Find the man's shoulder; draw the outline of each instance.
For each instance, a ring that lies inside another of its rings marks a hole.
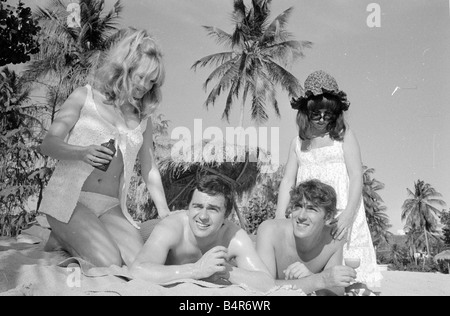
[[[273,233],[281,230],[285,231],[284,230],[291,225],[291,223],[289,219],[269,219],[260,224],[260,225],[258,229],[258,233]]]
[[[344,246],[346,242],[345,240],[339,240],[335,239],[330,235],[332,234],[327,234],[324,245],[323,250],[325,250],[332,253],[335,253],[339,251],[342,251]]]
[[[168,230],[173,231],[180,232],[184,229],[185,223],[187,219],[187,215],[185,211],[177,211],[177,212],[166,217],[159,222],[156,227],[161,228],[166,231]]]

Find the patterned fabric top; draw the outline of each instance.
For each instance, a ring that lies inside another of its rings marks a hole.
[[[299,166],[297,174],[297,184],[303,181],[314,179],[317,179],[333,187],[337,194],[337,208],[340,210],[344,210],[347,204],[349,184],[349,180],[343,152],[342,142],[334,141],[333,145],[320,148],[311,149],[308,151],[301,151],[301,138],[297,136],[296,153]]]
[[[66,142],[73,145],[82,146],[105,143],[112,138],[116,140],[116,146],[122,153],[124,164],[124,170],[121,176],[120,187],[120,199],[122,211],[125,217],[137,228],[140,228],[133,220],[126,207],[127,194],[137,155],[143,143],[143,134],[147,127],[147,119],[143,120],[135,129],[118,128],[100,116],[93,98],[92,88],[86,84],[87,92],[86,102],[81,110],[79,119],[69,134]],[[76,161],[60,160],[56,166],[53,174],[43,194],[43,198],[40,210],[62,222],[68,223],[72,215],[80,195],[81,189],[85,181],[94,169],[93,167],[81,161]]]

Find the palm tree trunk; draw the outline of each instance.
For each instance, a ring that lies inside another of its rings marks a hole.
[[[426,244],[427,250],[427,255],[430,256],[429,241],[428,239],[426,227],[424,227],[424,231]]]
[[[239,127],[244,127],[244,123],[245,109],[245,100],[243,100],[241,108],[239,124]]]

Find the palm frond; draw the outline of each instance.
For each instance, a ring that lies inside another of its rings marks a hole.
[[[291,63],[299,58],[304,58],[305,56],[304,50],[312,47],[312,42],[306,41],[296,41],[292,40],[290,41],[285,41],[268,46],[264,48],[264,53],[271,57],[273,59],[279,61],[283,61],[287,65]]]
[[[245,5],[243,0],[234,0],[234,4],[233,6],[234,8],[232,16],[233,21],[238,25],[244,23],[247,13],[247,8]]]
[[[205,67],[209,65],[217,66],[222,64],[233,59],[235,53],[231,52],[223,52],[221,53],[217,53],[210,55],[209,55],[198,60],[191,66],[191,69],[195,70],[199,67]]]
[[[235,66],[238,61],[239,57],[235,57],[235,58],[225,62],[214,70],[208,77],[205,82],[203,86],[206,92],[209,83],[214,80],[219,78],[225,74],[230,68]]]
[[[269,60],[265,64],[268,73],[272,81],[280,84],[282,88],[288,92],[290,96],[294,97],[298,97],[301,93],[303,89],[300,83],[297,78],[283,67],[274,62]]]
[[[238,88],[239,84],[239,80],[235,80],[232,84],[232,85],[229,91],[226,101],[226,103],[224,111],[221,118],[227,120],[228,123],[229,121],[229,117],[233,102],[234,98],[238,96],[239,92]]]
[[[216,99],[221,93],[221,92],[225,90],[231,86],[235,77],[238,73],[238,69],[235,62],[235,64],[227,70],[220,80],[212,90],[209,95],[206,101],[205,100],[205,105],[207,108],[210,104],[214,104]]]
[[[228,33],[224,31],[219,28],[210,26],[203,26],[203,28],[207,31],[207,35],[211,37],[215,38],[216,42],[221,45],[225,45],[227,47],[233,47],[232,37],[233,36]]]
[[[291,7],[286,10],[275,18],[265,31],[262,40],[264,42],[273,42],[275,37],[279,37],[281,32],[286,28],[287,22],[293,10],[293,7]]]

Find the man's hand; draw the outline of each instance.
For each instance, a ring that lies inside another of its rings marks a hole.
[[[285,275],[285,280],[288,280],[299,279],[313,274],[304,264],[300,262],[296,262],[296,263],[291,264],[287,269],[283,271]]]
[[[229,285],[233,284],[229,281],[230,275],[230,271],[235,267],[228,262],[225,262],[223,266],[225,267],[225,271],[217,272],[209,277],[201,280],[208,282],[221,285]]]
[[[216,273],[225,272],[227,268],[226,268],[225,264],[227,259],[228,253],[227,247],[218,246],[213,248],[204,254],[201,259],[198,260],[194,265],[194,279],[205,279],[210,277]]]
[[[335,266],[325,270],[320,274],[322,278],[323,286],[320,288],[327,289],[338,287],[347,287],[355,281],[356,277],[356,271],[350,267],[344,266]]]

